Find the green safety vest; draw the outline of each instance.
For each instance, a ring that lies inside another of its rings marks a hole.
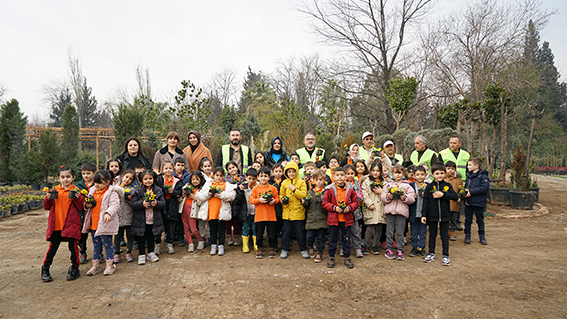
[[[403,165],[404,159],[403,161],[403,156],[401,154],[397,154],[395,153],[393,157],[397,160],[397,163],[395,164]],[[387,153],[386,156],[388,156]],[[392,165],[394,165],[393,163]]]
[[[370,150],[370,152],[365,149],[364,146],[361,145],[359,148],[359,155],[364,161],[368,160],[369,157],[372,152]]]
[[[244,145],[240,145],[242,152],[242,161],[243,169],[242,174],[245,174],[249,166],[248,159],[249,148],[248,147]],[[222,167],[224,168],[229,161],[231,160],[230,155],[230,145],[223,145],[222,148],[222,154],[223,160]]]
[[[417,166],[421,163],[426,163],[429,167],[431,170],[431,157],[436,154],[435,152],[430,149],[426,149],[421,158],[418,159],[418,151],[416,150],[413,151],[410,159],[413,165]]]
[[[316,154],[318,150],[322,150],[322,155],[318,157],[320,158],[318,160],[323,160],[323,159],[325,155],[325,150],[323,149],[317,148],[313,151],[312,156],[309,156],[309,154],[305,148],[302,148],[295,151],[299,155],[301,164],[304,164],[309,161],[317,162],[317,155]]]
[[[446,163],[449,161],[452,161],[456,163],[457,167],[457,172],[459,172],[460,173],[463,180],[466,180],[466,173],[468,160],[470,159],[470,154],[464,150],[460,150],[458,157],[459,158],[455,158],[454,153],[448,148],[439,152],[443,159],[443,162]]]

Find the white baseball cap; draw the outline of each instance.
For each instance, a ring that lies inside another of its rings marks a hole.
[[[364,139],[369,136],[372,136],[373,138],[373,134],[370,132],[367,131],[363,133],[362,138],[363,139]]]
[[[384,148],[389,145],[394,145],[394,144],[391,140],[387,140],[389,141],[386,141],[383,145]]]

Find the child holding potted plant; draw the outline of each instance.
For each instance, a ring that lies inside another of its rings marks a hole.
[[[87,162],[81,166],[81,175],[83,179],[75,184],[81,190],[86,190],[87,195],[90,188],[94,186],[94,175],[97,170],[97,168],[95,164]],[[86,243],[88,238],[88,234],[82,234],[81,240],[78,243],[80,251],[80,263],[84,265],[87,261],[87,247]],[[79,213],[81,216],[81,224],[84,220],[85,210],[82,209]]]
[[[134,189],[133,184],[135,177],[135,172],[131,169],[125,169],[121,176],[121,181],[119,185],[115,185],[114,188],[115,192],[119,195],[120,201],[120,207],[118,211],[119,226],[118,233],[114,238],[114,245],[115,249],[114,256],[114,263],[117,264],[121,259],[120,250],[121,241],[126,233],[126,245],[127,249],[126,256],[126,262],[133,262],[132,252],[133,246],[133,237],[131,233],[131,227],[133,212],[129,202],[132,198],[132,194]]]
[[[310,259],[305,240],[305,210],[300,201],[306,196],[307,188],[305,181],[299,178],[299,167],[295,161],[291,160],[286,165],[284,172],[286,178],[281,184],[279,194],[280,197],[289,196],[289,204],[283,205],[283,212],[282,214],[283,224],[281,246],[282,246],[280,258],[284,259],[288,257],[288,252],[291,250],[290,245],[292,231],[295,232],[302,257],[305,259]]]
[[[475,216],[477,223],[480,244],[487,245],[484,226],[484,212],[487,202],[487,196],[489,191],[490,181],[488,175],[488,171],[480,169],[482,163],[481,159],[475,157],[470,159],[467,164],[467,177],[465,183],[467,189],[467,193],[465,196],[465,237],[464,244],[471,244],[471,228],[473,216]]]
[[[322,258],[326,240],[326,236],[328,227],[327,222],[327,213],[322,205],[323,195],[325,189],[326,175],[323,171],[317,169],[312,173],[311,178],[315,183],[314,187],[308,190],[307,195],[302,201],[303,206],[306,208],[306,241],[310,256],[315,258],[313,262],[318,263],[322,262]],[[317,242],[317,251],[316,254],[313,247],[316,238]]]
[[[47,282],[53,281],[50,272],[50,267],[62,241],[67,241],[69,250],[71,253],[71,266],[68,271],[67,280],[75,280],[80,276],[79,267],[79,262],[77,242],[81,239],[81,218],[79,213],[83,208],[84,198],[79,192],[73,192],[74,198],[70,196],[72,190],[79,190],[72,182],[76,176],[72,168],[65,166],[59,167],[57,179],[61,184],[53,189],[57,192],[49,192],[48,188],[43,203],[44,209],[49,210],[48,221],[48,226],[46,234],[46,240],[50,242],[49,248],[43,263],[41,275],[42,281]]]
[[[366,226],[366,231],[364,235],[365,246],[363,249],[363,254],[369,254],[369,247],[373,254],[378,255],[379,253],[379,241],[382,234],[383,225],[386,225],[386,218],[383,213],[384,205],[380,198],[380,197],[383,192],[385,182],[382,175],[382,164],[378,161],[374,161],[370,167],[370,173],[368,177],[362,184],[362,189],[365,209],[364,214],[364,223]],[[369,245],[373,236],[374,238],[372,246]]]
[[[195,252],[195,247],[192,240],[192,234],[195,235],[198,242],[197,246],[197,250],[201,250],[204,249],[204,241],[197,227],[197,219],[202,203],[197,199],[196,194],[203,186],[205,183],[205,178],[200,171],[193,171],[189,177],[189,183],[183,187],[183,197],[185,197],[182,210],[181,216],[184,228],[184,232],[188,242],[188,252]]]
[[[268,183],[270,178],[270,169],[267,167],[261,167],[258,173],[258,178],[259,184],[254,187],[250,195],[250,204],[255,205],[255,213],[254,222],[255,224],[257,237],[256,244],[258,248],[256,254],[257,259],[263,259],[263,237],[265,230],[267,230],[268,236],[269,251],[268,254],[269,258],[276,258],[277,240],[277,235],[275,231],[276,214],[274,205],[280,201],[276,187]]]
[[[452,161],[448,161],[445,163],[446,169],[446,174],[445,181],[449,182],[452,186],[455,192],[460,195],[458,200],[450,200],[450,211],[451,215],[449,227],[449,241],[456,241],[457,222],[459,215],[459,205],[461,201],[461,197],[465,198],[463,197],[467,194],[460,191],[463,187],[463,181],[461,176],[456,170],[456,163]]]
[[[164,161],[161,168],[162,174],[158,175],[157,182],[158,187],[161,187],[164,194],[165,206],[163,210],[163,214],[166,233],[165,239],[166,245],[166,250],[169,255],[175,253],[173,246],[173,242],[175,237],[177,223],[180,220],[178,203],[179,205],[179,199],[182,194],[182,186],[181,180],[173,176],[174,168],[173,163],[169,161]]]

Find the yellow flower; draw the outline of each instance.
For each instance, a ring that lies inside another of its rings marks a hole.
[[[449,189],[449,187],[447,186],[444,187],[444,192],[447,192]]]
[[[382,149],[380,148],[378,148],[378,151],[382,151]]]
[[[86,189],[82,189],[81,192],[81,194],[86,195],[88,195],[88,191]]]
[[[395,189],[393,188],[391,188],[390,191],[392,194],[395,193]]]
[[[49,188],[48,187],[44,187],[43,190],[44,192],[48,192],[49,190]]]

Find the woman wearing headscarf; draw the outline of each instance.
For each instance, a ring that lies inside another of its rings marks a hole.
[[[199,164],[202,158],[206,157],[212,161],[214,160],[211,155],[210,150],[201,143],[201,136],[199,132],[193,130],[188,133],[188,138],[189,144],[183,151],[186,155],[189,167],[187,168],[192,172],[199,169]]]
[[[266,161],[266,165],[271,168],[276,164],[281,163],[283,167],[288,160],[289,162],[289,157],[287,153],[283,149],[283,143],[280,137],[274,137],[271,142],[271,148],[265,152]]]
[[[348,156],[343,159],[340,164],[341,167],[343,167],[348,164],[348,165],[352,165],[354,166],[355,161],[360,160],[362,160],[359,153],[359,145],[355,143],[350,145],[348,153]]]

